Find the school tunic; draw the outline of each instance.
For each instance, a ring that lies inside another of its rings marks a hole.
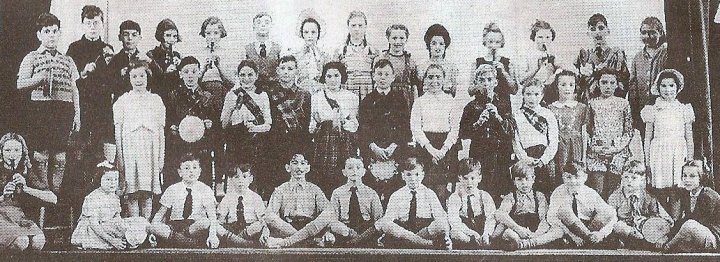
[[[348,78],[346,84],[346,89],[351,91],[357,95],[361,100],[368,94],[373,91],[372,80],[372,75],[371,77],[373,59],[379,54],[378,50],[368,45],[365,40],[361,44],[355,45],[347,41],[345,45],[337,50],[335,56],[336,60],[342,62],[347,67]]]

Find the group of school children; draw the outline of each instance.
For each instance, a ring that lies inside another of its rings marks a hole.
[[[26,112],[28,141],[12,132],[0,138],[3,194],[0,204],[0,250],[42,250],[45,234],[31,218],[38,206],[57,204],[61,188],[85,194],[70,242],[78,248],[123,250],[146,246],[177,247],[366,247],[464,249],[593,248],[658,250],[666,252],[717,252],[720,238],[720,195],[708,186],[710,171],[695,158],[693,136],[694,109],[675,98],[685,85],[682,73],[666,68],[667,48],[662,22],[648,16],[639,27],[644,46],[628,68],[624,50],[608,47],[609,24],[602,14],[593,14],[586,25],[594,47],[582,49],[572,67],[564,67],[550,50],[557,33],[548,22],[538,20],[531,26],[530,38],[535,44],[525,62],[512,62],[497,52],[505,45],[502,30],[493,22],[483,29],[483,44],[489,52],[474,62],[472,82],[467,90],[474,100],[464,103],[457,98],[459,68],[444,58],[451,39],[447,28],[436,23],[424,34],[429,60],[418,63],[404,48],[410,34],[406,26],[397,23],[386,28],[389,49],[379,52],[365,40],[367,17],[360,11],[352,11],[347,20],[349,33],[346,42],[331,55],[317,45],[326,24],[313,10],[302,11],[296,34],[305,41],[298,50],[284,50],[269,38],[273,17],[263,12],[252,18],[255,40],[239,51],[221,41],[228,33],[218,17],[208,17],[198,32],[207,42],[192,56],[183,56],[172,48],[182,39],[173,20],[161,20],[154,35],[160,44],[143,57],[137,47],[142,35],[139,23],[129,20],[120,23],[120,52],[99,38],[105,21],[102,9],[88,4],[80,16],[86,33],[62,55],[56,50],[61,23],[53,14],[41,14],[37,21],[38,50],[30,52],[20,64],[17,89],[31,93]],[[646,239],[643,222],[660,217],[671,230],[661,238]],[[199,118],[199,130],[186,128],[187,117]],[[632,150],[632,140],[641,143],[641,151]]]

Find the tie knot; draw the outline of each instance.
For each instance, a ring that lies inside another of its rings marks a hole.
[[[260,46],[262,48],[266,48],[266,47],[265,43],[261,43]]]
[[[412,197],[416,196],[417,192],[418,191],[412,190],[409,192],[414,196]]]
[[[192,189],[190,188],[186,188],[187,193],[190,194],[192,193]]]
[[[243,196],[239,196],[238,198],[238,202],[241,203],[243,200]]]
[[[46,50],[41,53],[46,54],[50,54],[51,56],[55,56],[58,52],[57,50]]]

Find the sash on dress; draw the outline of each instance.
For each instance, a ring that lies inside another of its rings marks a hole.
[[[541,116],[533,110],[523,106],[522,108],[521,106],[521,111],[530,124],[539,132],[542,134],[546,134],[547,136],[548,127],[548,123],[546,118],[542,116]]]
[[[256,125],[261,125],[265,123],[265,119],[264,118],[261,110],[254,100],[249,95],[243,88],[238,88],[233,92],[237,95],[236,106],[238,108],[242,107],[243,105],[252,113],[255,119],[252,123]]]

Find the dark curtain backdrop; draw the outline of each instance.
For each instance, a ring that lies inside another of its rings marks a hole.
[[[19,66],[24,56],[31,51],[38,48],[40,43],[35,34],[35,21],[39,14],[50,11],[51,0],[0,0],[0,102],[0,135],[10,131],[23,133],[25,127],[22,118],[25,103],[28,99],[28,95],[16,92],[16,77]]]

